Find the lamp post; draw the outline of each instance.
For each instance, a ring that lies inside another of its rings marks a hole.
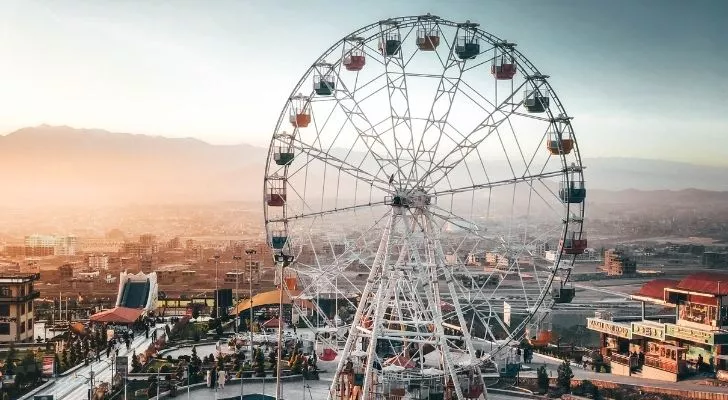
[[[219,296],[218,279],[218,267],[219,255],[215,255],[214,257],[215,267],[215,318],[216,320],[220,318]]]
[[[278,335],[277,359],[276,366],[276,399],[281,399],[281,382],[280,378],[281,370],[281,362],[283,342],[282,318],[283,316],[283,301],[284,269],[294,261],[294,257],[293,256],[282,254],[275,254],[275,260],[279,267],[279,296]]]
[[[77,373],[74,375],[76,378],[80,377],[85,379],[89,384],[89,388],[88,397],[89,400],[93,397],[94,378],[93,363],[90,363],[90,367],[89,376],[82,375]]]
[[[235,259],[236,267],[236,271],[235,269],[236,277],[236,285],[235,289],[236,305],[236,307],[240,299],[239,294],[239,281],[240,273],[239,262],[242,258],[241,256],[235,255],[233,257],[234,261]],[[236,315],[235,318],[235,334],[239,333],[238,330],[239,321],[238,320],[238,315]]]
[[[253,307],[252,284],[252,256],[257,253],[255,249],[248,249],[244,251],[248,256],[249,276],[248,274],[249,286],[249,298],[250,302],[248,312],[249,310],[249,324],[250,346],[250,352],[252,358],[253,340]]]

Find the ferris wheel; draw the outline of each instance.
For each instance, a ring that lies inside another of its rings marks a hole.
[[[280,114],[270,145],[264,183],[264,209],[268,241],[274,251],[294,258],[280,281],[311,329],[347,330],[345,347],[336,350],[339,364],[330,397],[339,399],[359,389],[363,395],[393,388],[401,380],[437,382],[460,398],[477,398],[484,389],[481,370],[513,341],[522,339],[528,327],[556,302],[570,302],[575,292],[566,284],[570,270],[566,261],[584,252],[588,242],[583,227],[585,188],[580,153],[569,117],[547,78],[512,44],[480,29],[477,23],[450,21],[429,15],[382,20],[352,32],[320,55],[294,87]],[[462,387],[452,382],[470,382]]]

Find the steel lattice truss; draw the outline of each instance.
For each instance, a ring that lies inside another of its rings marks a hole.
[[[459,398],[479,385],[481,365],[493,361],[509,342],[522,339],[527,326],[536,322],[553,303],[552,284],[559,294],[570,272],[561,266],[587,246],[583,225],[585,191],[580,154],[570,119],[546,77],[511,44],[479,29],[477,24],[451,22],[430,15],[389,19],[366,26],[341,39],[319,57],[299,81],[283,109],[271,141],[265,179],[265,216],[269,242],[275,251],[296,257],[287,274],[291,297],[307,301],[309,311],[296,304],[314,330],[348,332],[331,396],[342,396],[352,385],[341,380],[350,359],[367,372],[359,384],[365,396],[381,392],[389,381],[437,376],[444,380],[476,382],[467,388],[453,387]],[[551,262],[544,259],[548,249],[554,257]],[[337,349],[335,335],[327,345]]]

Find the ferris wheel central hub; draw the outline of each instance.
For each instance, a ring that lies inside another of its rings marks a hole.
[[[385,204],[395,207],[413,208],[424,209],[434,203],[434,198],[421,189],[409,189],[411,190],[398,191],[391,195],[385,197]]]

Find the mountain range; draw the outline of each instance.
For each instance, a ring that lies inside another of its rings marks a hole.
[[[1,206],[17,206],[147,203],[180,203],[226,201],[259,201],[262,197],[263,174],[267,149],[244,144],[236,145],[212,145],[197,139],[181,139],[108,132],[103,130],[41,125],[37,127],[24,128],[0,137],[0,181],[5,189],[0,201]],[[624,158],[588,158],[584,159],[586,178],[591,200],[602,202],[651,201],[670,198],[680,202],[697,198],[723,202],[728,200],[728,167],[713,167],[667,161]]]

